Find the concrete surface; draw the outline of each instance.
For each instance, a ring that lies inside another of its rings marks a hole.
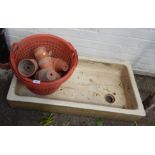
[[[0,74],[0,126],[4,125],[8,126],[12,125],[19,126],[17,125],[31,126],[40,125],[41,120],[45,117],[46,117],[51,113],[31,110],[14,109],[10,108],[8,104],[7,105],[6,97],[9,86],[11,79],[11,71],[1,71]],[[136,122],[127,122],[119,121],[104,119],[89,117],[77,116],[61,114],[57,114],[55,113],[53,117],[53,125],[65,125],[86,126],[92,126],[96,125],[97,120],[103,121],[102,122],[102,124],[107,126],[120,125],[120,126],[127,125],[155,125],[155,101],[154,97],[151,101],[150,108],[148,108],[146,117]],[[145,76],[135,75],[138,86],[141,96],[143,100],[153,91],[155,91],[155,78],[147,77]]]

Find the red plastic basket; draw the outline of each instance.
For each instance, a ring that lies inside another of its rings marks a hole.
[[[61,84],[67,80],[72,74],[77,65],[78,61],[78,56],[76,50],[72,45],[72,44],[59,37],[53,35],[45,34],[36,34],[38,35],[33,35],[25,38],[23,39],[19,42],[12,45],[10,53],[10,63],[11,67],[17,78],[20,81],[25,85],[26,85],[28,89],[37,94],[42,95],[46,95],[54,92],[59,88]],[[57,80],[50,82],[46,82],[34,83],[34,81],[29,78],[23,77],[18,71],[18,65],[19,61],[26,58],[31,59],[29,58],[34,58],[34,54],[33,53],[34,49],[38,47],[39,46],[45,46],[47,49],[47,51],[51,51],[53,52],[53,56],[57,58],[60,58],[67,62],[70,67],[67,73],[61,78]]]

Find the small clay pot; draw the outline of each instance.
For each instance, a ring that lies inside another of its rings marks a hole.
[[[56,72],[59,72],[64,71],[64,72],[68,71],[69,67],[69,66],[64,60],[57,58],[52,58],[52,65]]]
[[[39,61],[38,63],[40,67],[40,68],[44,69],[42,68],[49,68],[49,67],[56,71],[57,72],[61,72],[62,71],[66,72],[69,68],[68,64],[63,60],[58,58],[49,57],[45,57],[47,58],[44,58],[40,60]]]
[[[30,76],[34,75],[38,68],[38,65],[35,59],[24,59],[20,61],[18,65],[18,70],[21,75],[25,77],[32,77]]]
[[[60,74],[59,74],[52,69],[50,68],[47,68],[39,70],[36,74],[36,79],[41,81],[44,82],[48,82],[53,81],[60,78],[61,77]]]
[[[52,61],[51,57],[46,57],[38,61],[38,63],[39,67],[43,69],[44,68],[48,68],[52,66]]]
[[[42,59],[48,57],[49,57],[49,55],[45,47],[41,46],[37,48],[34,50],[34,55],[36,59],[38,62]]]

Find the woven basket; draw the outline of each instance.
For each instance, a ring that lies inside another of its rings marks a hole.
[[[50,94],[54,92],[59,88],[61,84],[67,80],[72,74],[77,65],[78,61],[78,56],[76,51],[72,45],[68,42],[63,39],[53,35],[45,34],[37,34],[39,35],[34,35],[27,37],[23,39],[17,43],[14,43],[11,48],[10,55],[10,63],[11,67],[17,78],[20,81],[25,85],[26,85],[28,89],[37,94],[41,95],[45,95]],[[39,46],[45,46],[47,50],[48,51],[52,51],[52,56],[56,58],[60,58],[67,62],[69,66],[69,70],[68,71],[64,76],[57,80],[50,82],[37,82],[29,78],[23,77],[18,71],[18,63],[23,59],[34,59],[34,49],[38,47]]]

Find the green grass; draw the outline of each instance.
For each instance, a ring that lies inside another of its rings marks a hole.
[[[46,117],[41,120],[40,125],[45,126],[49,126],[54,124],[54,121],[53,116],[55,116],[51,113],[50,115]]]
[[[97,119],[95,123],[96,123],[96,126],[103,126],[104,125],[104,121],[100,119]]]

